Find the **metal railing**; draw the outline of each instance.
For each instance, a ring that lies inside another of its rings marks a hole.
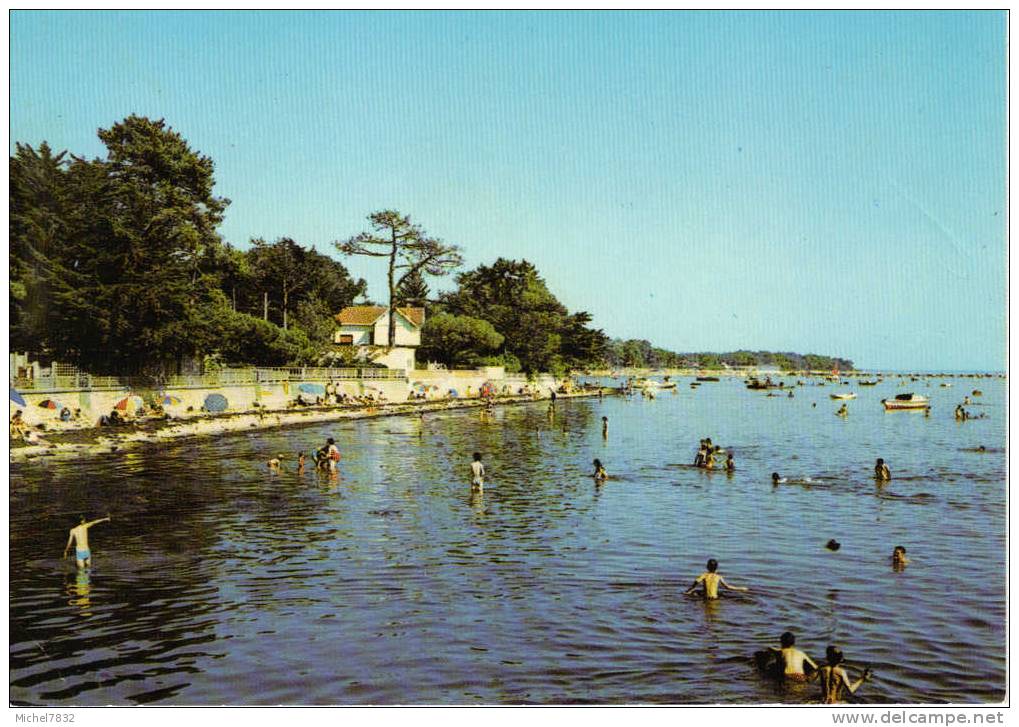
[[[203,374],[173,375],[154,380],[128,377],[93,376],[68,365],[54,364],[49,370],[36,377],[13,377],[10,384],[19,391],[28,392],[117,389],[122,390],[152,388],[169,389],[192,388],[211,388],[229,386],[253,386],[257,384],[278,384],[288,382],[354,380],[406,380],[406,372],[402,369],[304,367],[254,368],[227,368]]]

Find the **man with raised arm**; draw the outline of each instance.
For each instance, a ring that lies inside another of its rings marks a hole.
[[[72,528],[69,532],[69,538],[62,557],[67,558],[72,543],[75,544],[77,567],[80,569],[91,567],[91,554],[88,541],[88,529],[97,524],[110,521],[109,514],[107,517],[87,522],[83,515],[80,519],[80,524]]]

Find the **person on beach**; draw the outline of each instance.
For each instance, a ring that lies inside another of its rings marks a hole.
[[[26,435],[28,430],[28,427],[23,418],[22,410],[16,410],[10,421],[10,437],[16,440],[20,439],[22,440],[27,439]]]
[[[906,555],[906,550],[904,546],[898,545],[893,550],[891,558],[892,565],[895,570],[901,570],[910,562]]]
[[[782,634],[780,638],[780,648],[769,647],[770,650],[777,653],[781,660],[778,666],[782,669],[775,675],[789,680],[805,682],[808,678],[803,665],[808,664],[816,672],[818,666],[808,655],[795,647],[795,635],[788,631]]]
[[[600,459],[593,459],[594,472],[592,476],[597,483],[605,482],[608,476],[606,471],[600,460]]]
[[[472,476],[471,487],[472,491],[479,491],[483,489],[484,485],[485,470],[480,452],[474,452],[471,467]]]
[[[719,589],[720,587],[730,590],[743,592],[748,591],[748,587],[733,586],[727,583],[721,575],[717,573],[718,563],[716,559],[709,559],[706,565],[707,571],[698,576],[693,583],[683,594],[687,595],[691,594],[696,590],[699,585],[703,584],[702,596],[707,600],[714,600],[719,598]]]
[[[827,704],[838,704],[843,702],[845,697],[845,689],[852,695],[866,681],[870,680],[871,672],[869,667],[864,669],[861,677],[854,682],[851,681],[845,668],[841,665],[844,660],[842,652],[837,646],[829,645],[826,651],[827,664],[820,667],[816,673],[820,681],[822,696],[822,703]]]
[[[890,470],[882,458],[877,458],[875,466],[875,479],[879,481],[889,481],[891,478]]]
[[[87,522],[83,514],[80,518],[80,523],[69,531],[69,537],[63,554],[63,558],[67,558],[72,542],[75,546],[75,552],[77,567],[83,569],[91,567],[91,553],[88,540],[88,529],[97,524],[110,521],[110,516],[103,518]]]

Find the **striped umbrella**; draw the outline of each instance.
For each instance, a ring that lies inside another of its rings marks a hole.
[[[49,399],[45,399],[38,404],[39,407],[53,410],[62,409],[63,405],[56,401]]]
[[[140,396],[132,394],[119,401],[115,404],[115,408],[120,410],[125,411],[130,407],[131,409],[136,410],[144,405],[144,399]]]
[[[180,404],[183,402],[179,397],[167,394],[163,395],[161,402],[163,406]]]

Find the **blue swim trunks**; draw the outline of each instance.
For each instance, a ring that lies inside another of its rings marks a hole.
[[[83,561],[90,558],[90,550],[86,549],[87,550],[76,550],[76,559]]]

